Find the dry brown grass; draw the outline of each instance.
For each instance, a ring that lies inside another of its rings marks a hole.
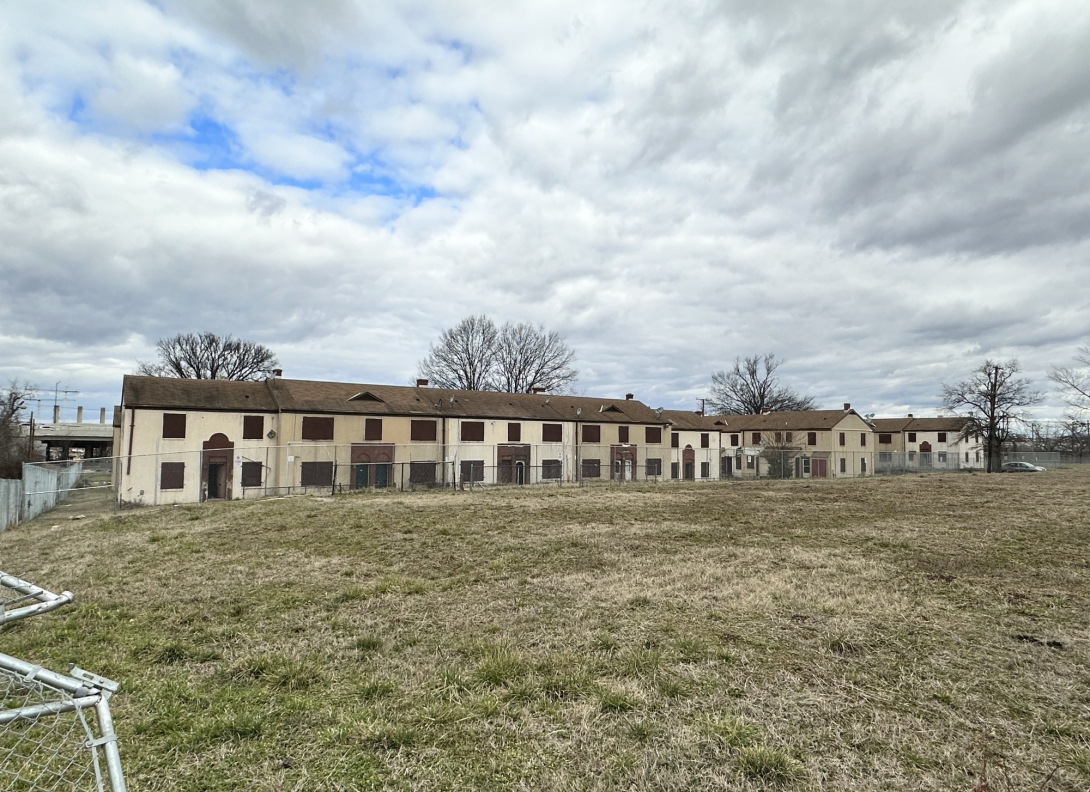
[[[5,631],[0,649],[58,666],[69,660],[123,681],[115,712],[132,789],[657,789],[970,790],[999,756],[1014,789],[1044,789],[1090,789],[1090,674],[1088,670],[1090,471],[1064,470],[1036,476],[955,475],[854,481],[769,482],[361,495],[150,509],[64,521],[51,514],[0,537],[2,568],[53,588],[76,591],[78,605]]]

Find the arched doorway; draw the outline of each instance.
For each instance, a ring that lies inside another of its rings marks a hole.
[[[216,433],[203,443],[201,473],[201,484],[202,500],[232,499],[233,457],[234,443],[223,433]]]
[[[371,487],[378,488],[386,488],[393,484],[392,468],[394,449],[393,445],[387,444],[353,444],[351,450],[353,470],[352,484],[353,488],[360,489]]]

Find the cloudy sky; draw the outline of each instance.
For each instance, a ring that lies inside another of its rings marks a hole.
[[[540,323],[563,334],[578,354],[579,390],[595,395],[633,393],[652,406],[694,408],[714,372],[741,355],[774,351],[786,381],[831,407],[849,400],[861,413],[934,413],[941,382],[961,379],[987,357],[1016,358],[1041,386],[1049,365],[1068,362],[1090,331],[1090,5],[1080,0],[860,2],[761,0],[637,2],[614,0],[352,2],[348,0],[102,0],[3,4],[0,20],[0,377],[74,389],[89,408],[118,402],[121,376],[152,357],[158,337],[208,329],[268,343],[292,377],[406,384],[437,334],[469,314]]]

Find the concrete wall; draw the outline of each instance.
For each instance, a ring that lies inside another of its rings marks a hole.
[[[67,497],[68,493],[82,475],[82,463],[77,462],[63,465],[44,465],[24,464],[22,480],[0,479],[0,530],[6,530],[23,521],[29,520],[53,508]]]

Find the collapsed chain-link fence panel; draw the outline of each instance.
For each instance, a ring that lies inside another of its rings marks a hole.
[[[126,792],[108,699],[117,688],[117,683],[70,665],[68,674],[61,674],[0,652],[0,789],[23,792]],[[71,601],[71,593],[57,595],[13,576],[0,573],[0,624],[45,612]]]

